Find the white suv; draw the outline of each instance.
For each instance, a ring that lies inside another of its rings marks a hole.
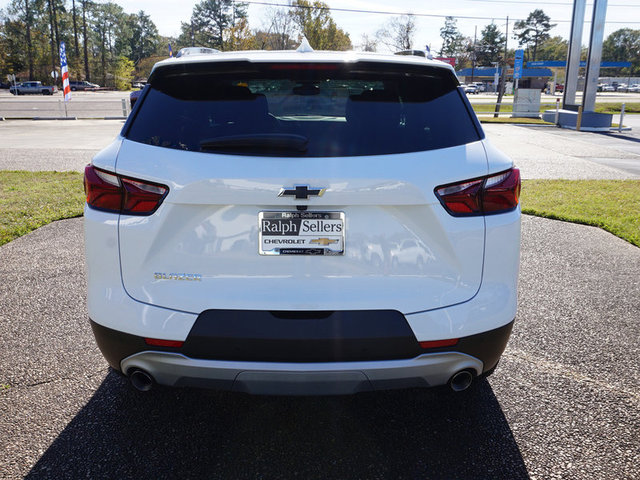
[[[88,274],[88,310],[97,343],[111,366],[131,378],[133,385],[144,391],[155,383],[172,386],[200,386],[262,394],[344,394],[368,390],[445,385],[461,391],[476,377],[493,371],[504,349],[515,318],[520,241],[519,174],[511,162],[488,143],[450,65],[418,57],[346,52],[290,52],[213,53],[166,60],[156,64],[146,87],[118,138],[94,158],[85,171],[85,233]]]

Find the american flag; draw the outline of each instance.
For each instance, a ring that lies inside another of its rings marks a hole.
[[[65,102],[71,100],[71,92],[69,82],[69,78],[67,62],[65,42],[60,42],[60,58],[62,77],[64,97]]]

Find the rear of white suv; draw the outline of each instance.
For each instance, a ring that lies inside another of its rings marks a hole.
[[[144,390],[154,382],[172,386],[200,386],[264,394],[341,394],[369,390],[451,384],[454,389],[466,389],[473,377],[491,372],[505,348],[515,316],[520,235],[519,174],[509,160],[489,145],[450,67],[420,58],[347,53],[237,52],[173,59],[157,64],[119,139],[95,157],[85,171],[85,220],[89,313],[96,340],[109,364]]]

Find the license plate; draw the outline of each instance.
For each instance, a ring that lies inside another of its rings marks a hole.
[[[343,212],[281,211],[277,212],[259,212],[259,254],[266,255],[343,255],[345,242],[345,216]]]

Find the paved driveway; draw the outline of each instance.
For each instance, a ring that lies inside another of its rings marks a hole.
[[[192,390],[156,390],[143,394],[133,391],[123,379],[109,371],[94,344],[86,318],[82,247],[82,218],[53,223],[0,248],[0,383],[6,386],[0,393],[0,478],[302,478],[535,478],[624,479],[640,478],[639,436],[640,426],[640,347],[638,337],[640,310],[640,250],[599,229],[524,216],[520,308],[512,338],[495,376],[460,395],[443,390],[390,392],[343,397],[257,397]]]

